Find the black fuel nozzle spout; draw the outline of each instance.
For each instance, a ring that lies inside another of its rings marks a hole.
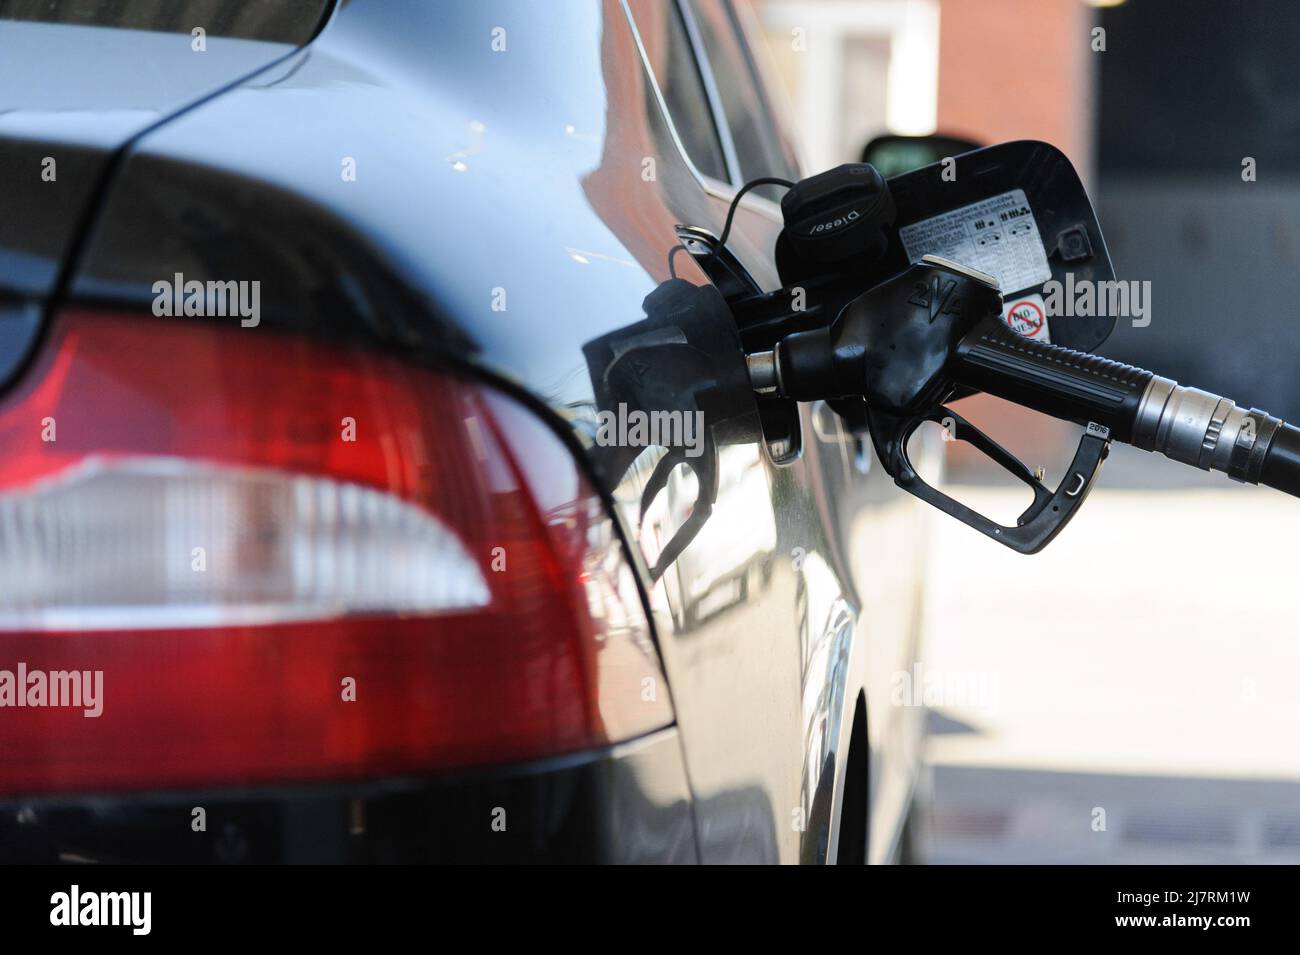
[[[708,522],[719,491],[721,449],[731,445],[761,441],[761,423],[754,397],[746,387],[746,370],[740,339],[722,294],[712,285],[697,286],[676,277],[659,285],[643,301],[644,318],[589,341],[583,347],[599,414],[616,421],[631,416],[680,422],[679,431],[668,431],[683,438],[691,434],[694,444],[665,445],[641,489],[640,520],[644,521],[651,505],[678,466],[686,467],[696,478],[698,493],[689,515],[660,550],[655,566],[647,568],[653,580],[659,579]],[[602,484],[612,492],[646,451],[647,444],[628,441],[600,442],[598,434],[591,454]]]

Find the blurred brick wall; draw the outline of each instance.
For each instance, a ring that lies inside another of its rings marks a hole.
[[[1080,0],[942,0],[940,10],[938,126],[941,131],[970,135],[987,143],[1029,137],[1049,141],[1067,153],[1086,180],[1092,160],[1091,140],[1094,62],[1090,36],[1097,12]]]
[[[989,143],[1026,138],[1049,141],[1067,154],[1086,182],[1091,178],[1095,57],[1106,54],[1093,52],[1091,32],[1097,21],[1096,11],[1081,0],[941,0],[937,129]],[[1031,467],[1040,463],[1049,465],[1049,483],[1056,484],[1075,444],[1077,428],[979,395],[962,403],[962,413],[1006,441]],[[948,467],[951,480],[984,481],[1001,474],[969,445],[948,445]]]

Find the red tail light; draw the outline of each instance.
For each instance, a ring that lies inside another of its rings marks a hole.
[[[342,350],[264,331],[78,311],[60,315],[39,362],[0,407],[0,793],[152,788],[393,775],[570,752],[629,738],[672,722],[671,708],[632,574],[606,512],[559,439],[520,406],[485,387],[384,356]],[[94,672],[103,673],[100,699],[70,706],[74,689],[94,692]]]

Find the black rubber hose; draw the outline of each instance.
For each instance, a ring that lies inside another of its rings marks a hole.
[[[1117,440],[1129,442],[1140,401],[1153,373],[1099,356],[1021,337],[995,317],[980,324],[957,346],[954,367],[959,382],[1044,413],[1085,425],[1092,421],[1110,428]]]
[[[1284,423],[1276,431],[1263,461],[1259,479],[1261,483],[1294,496],[1300,496],[1300,428]]]

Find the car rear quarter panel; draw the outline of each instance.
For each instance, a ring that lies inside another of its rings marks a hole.
[[[182,272],[188,280],[261,280],[263,323],[404,352],[414,360],[469,367],[531,401],[581,453],[590,453],[596,406],[582,345],[644,319],[644,299],[668,278],[678,222],[720,231],[727,197],[711,193],[683,159],[644,65],[637,34],[619,2],[430,4],[419,0],[352,0],[307,48],[144,136],[123,160],[72,280],[73,298],[149,307],[152,283]],[[877,465],[866,476],[852,460],[854,444],[833,415],[816,426],[803,408],[803,456],[778,467],[758,439],[721,448],[723,480],[714,516],[669,572],[654,584],[640,565],[678,718],[682,757],[691,783],[700,856],[706,861],[817,861],[834,855],[832,832],[854,702],[866,683],[867,666],[905,659],[912,601],[907,513]],[[745,201],[731,245],[763,288],[779,284],[769,262],[780,216],[769,202]],[[640,560],[639,496],[646,475],[635,468],[614,481],[594,467]],[[891,759],[891,714],[872,712],[873,758]],[[687,256],[676,257],[677,275],[697,285],[707,281]],[[894,831],[898,800],[880,826]],[[643,176],[647,156],[655,160],[655,177]],[[881,561],[899,572],[878,577]]]

